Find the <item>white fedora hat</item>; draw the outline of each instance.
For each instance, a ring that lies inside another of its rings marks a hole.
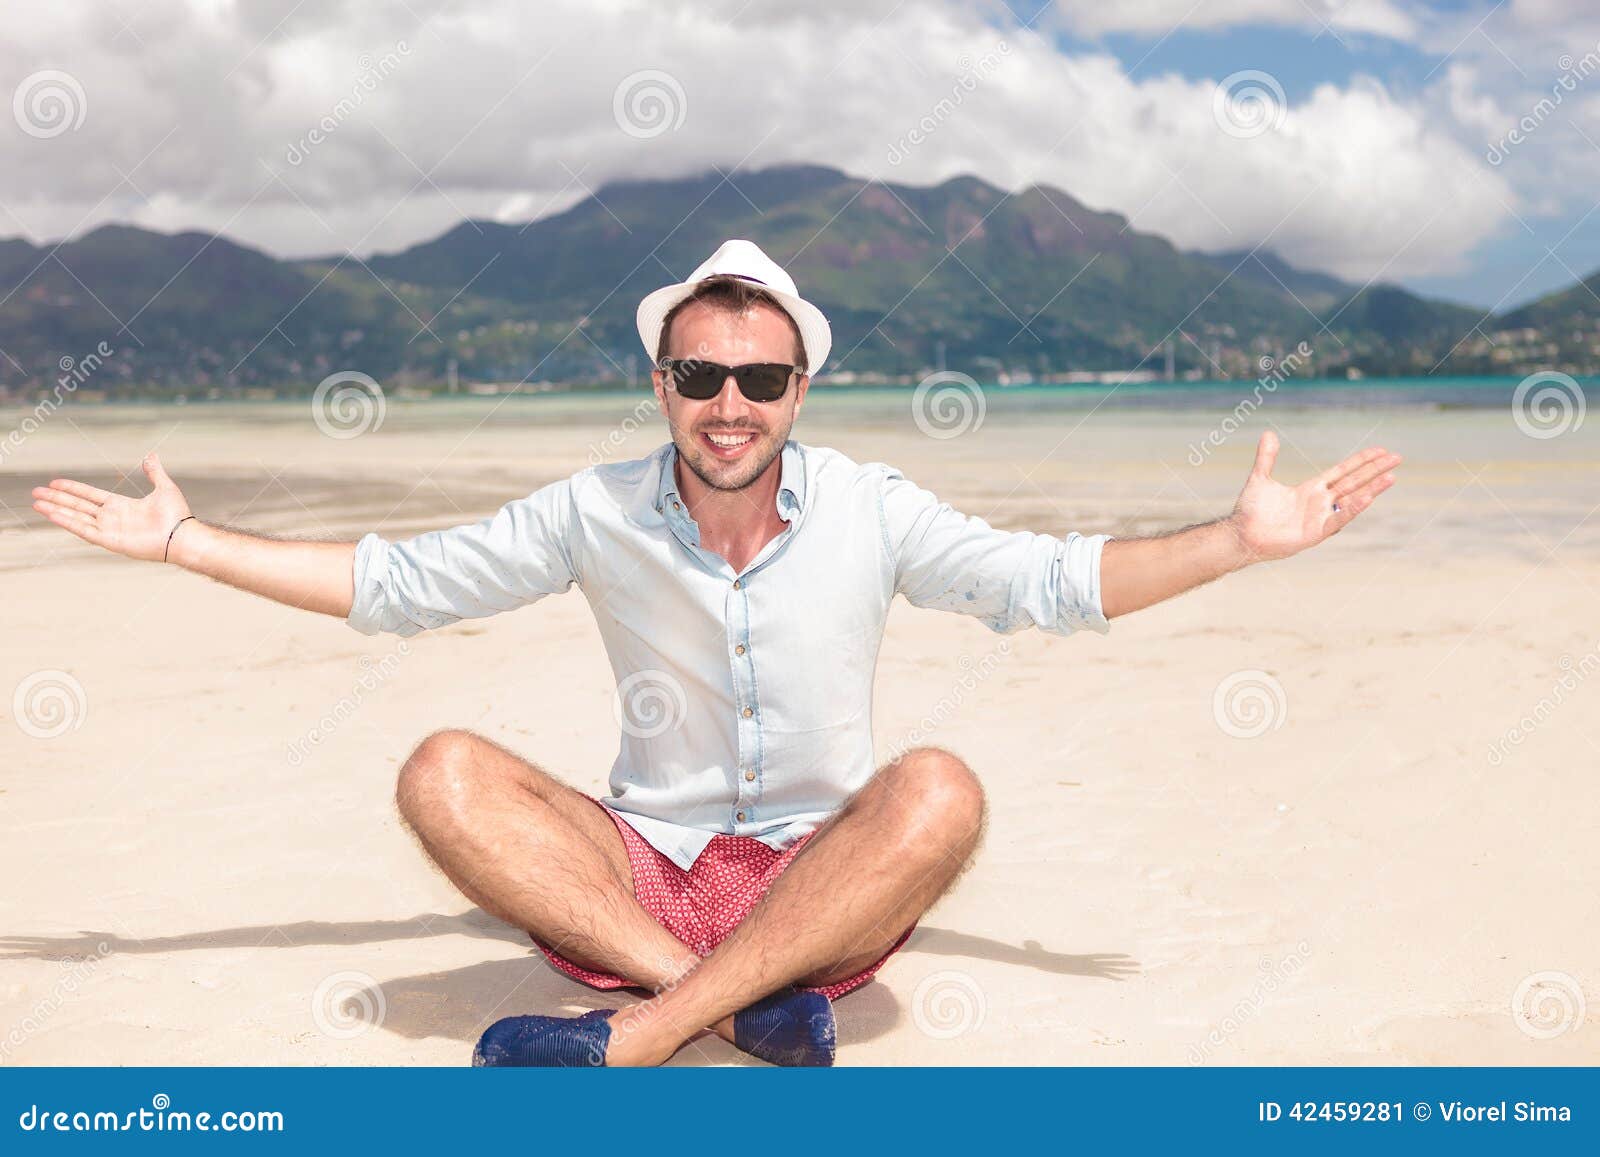
[[[812,376],[822,369],[831,347],[831,329],[825,317],[817,307],[801,298],[791,276],[774,262],[752,241],[735,239],[724,242],[711,257],[694,270],[686,281],[658,289],[644,298],[637,311],[637,328],[652,364],[657,354],[662,326],[672,308],[691,295],[699,282],[714,276],[733,276],[758,284],[775,298],[795,321],[801,336],[807,360],[806,372]]]

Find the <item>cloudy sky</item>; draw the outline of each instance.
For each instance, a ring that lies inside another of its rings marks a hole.
[[[745,170],[793,161],[830,164],[857,175],[920,185],[971,172],[1010,190],[1046,182],[1187,247],[1234,250],[1264,243],[1296,264],[1360,280],[1382,278],[1486,308],[1516,304],[1600,270],[1600,4],[1588,0],[1126,0],[1063,4],[942,0],[640,0],[59,0],[10,8],[0,49],[0,91],[12,94],[12,117],[0,129],[0,235],[51,241],[114,219],[166,230],[206,228],[283,255],[389,251],[436,234],[466,215],[518,221],[560,210],[613,178]]]

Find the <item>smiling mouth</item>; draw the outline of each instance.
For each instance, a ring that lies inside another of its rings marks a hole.
[[[722,431],[706,431],[701,434],[702,441],[720,457],[736,457],[756,441],[757,435],[749,431],[730,432]]]

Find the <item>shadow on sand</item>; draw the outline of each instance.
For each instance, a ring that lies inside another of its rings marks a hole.
[[[440,1037],[473,1043],[487,1025],[500,1017],[529,1012],[576,1014],[591,1009],[615,1007],[641,999],[641,990],[600,991],[586,987],[552,968],[524,933],[475,908],[457,914],[425,913],[407,919],[346,922],[303,921],[291,924],[246,926],[140,939],[93,931],[58,937],[0,936],[0,959],[74,960],[113,954],[150,954],[223,948],[272,948],[350,945],[448,935],[466,935],[524,946],[531,957],[490,960],[454,969],[399,977],[383,982],[379,989],[350,994],[351,1001],[384,1007],[383,1029],[410,1039]],[[1052,952],[1031,939],[1018,946],[977,935],[924,925],[918,928],[901,953],[989,960],[1050,973],[1116,981],[1136,975],[1139,965],[1125,954],[1071,954]],[[878,1038],[898,1026],[903,1012],[894,992],[876,980],[839,1000],[839,1044],[846,1047]],[[673,1064],[756,1063],[709,1033],[678,1054]]]

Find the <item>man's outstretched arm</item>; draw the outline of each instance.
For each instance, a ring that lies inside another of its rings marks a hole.
[[[1377,446],[1363,450],[1298,486],[1291,487],[1270,478],[1279,448],[1277,435],[1269,430],[1260,437],[1255,463],[1231,515],[1215,521],[1157,537],[1117,539],[1105,543],[1101,554],[1100,583],[1103,612],[1107,619],[1145,608],[1256,562],[1289,557],[1319,543],[1343,529],[1395,482],[1391,472],[1403,459]]]
[[[194,517],[182,493],[152,452],[141,463],[153,491],[139,498],[113,493],[71,479],[57,479],[32,491],[34,510],[85,541],[131,558],[170,563],[285,604],[343,618],[350,614],[354,595],[353,562],[357,543],[272,539],[208,524]]]
[[[573,479],[559,479],[476,523],[427,532],[394,544],[371,532],[355,543],[276,539],[207,524],[193,517],[181,492],[152,453],[142,463],[153,492],[141,498],[120,495],[64,478],[34,490],[34,508],[51,521],[95,545],[136,559],[163,560],[288,605],[340,617],[362,633],[392,632],[403,635],[511,610],[567,589],[579,580],[569,546],[576,519]]]

